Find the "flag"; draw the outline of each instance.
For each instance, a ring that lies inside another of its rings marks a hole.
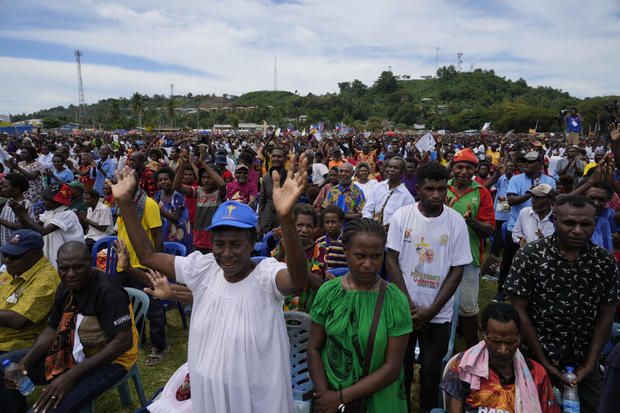
[[[307,135],[306,134],[306,129],[304,128],[301,134],[303,136]]]
[[[340,131],[338,132],[342,131],[342,125],[335,125],[337,131]]]
[[[275,134],[275,136],[280,136],[281,130],[281,128],[277,128]]]
[[[323,131],[324,127],[323,122],[319,122],[318,125],[318,129],[319,131]]]
[[[481,131],[485,131],[489,130],[491,123],[492,122],[486,122],[482,128]]]
[[[317,126],[313,124],[311,124],[310,129],[310,133],[313,133],[317,131]]]
[[[536,129],[529,129],[529,134],[534,134],[536,133]]]
[[[290,126],[288,128],[289,133],[290,132],[294,131],[294,127]]]
[[[263,122],[263,135],[266,135],[267,128],[267,124],[265,120]]]

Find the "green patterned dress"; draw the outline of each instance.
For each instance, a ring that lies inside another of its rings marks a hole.
[[[378,291],[357,291],[345,290],[342,286],[342,278],[338,277],[327,282],[320,288],[314,302],[310,315],[313,322],[325,326],[326,340],[321,353],[329,385],[332,390],[344,389],[358,382],[363,372],[364,357],[369,334],[378,295]],[[407,297],[393,284],[389,284],[387,288],[370,363],[369,375],[384,364],[388,337],[396,337],[408,334],[412,331],[412,323]],[[406,392],[404,390],[403,369],[396,381],[373,395],[367,401],[367,412],[407,412]]]

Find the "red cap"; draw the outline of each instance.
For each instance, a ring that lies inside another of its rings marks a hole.
[[[475,166],[479,164],[474,153],[471,149],[467,148],[464,149],[460,150],[455,154],[453,158],[452,163],[453,164],[460,162],[464,162],[469,163]]]

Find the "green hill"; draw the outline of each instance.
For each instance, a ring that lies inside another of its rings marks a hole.
[[[436,77],[425,79],[410,79],[406,76],[399,77],[388,71],[382,72],[372,86],[357,80],[338,83],[339,93],[301,96],[287,91],[256,91],[237,96],[194,95],[176,96],[172,100],[161,95],[143,96],[135,94],[132,98],[104,99],[87,107],[87,125],[96,124],[107,129],[118,127],[128,128],[137,127],[141,115],[143,127],[170,125],[192,128],[209,128],[216,124],[230,124],[235,126],[240,122],[260,123],[264,120],[282,127],[291,126],[302,128],[323,121],[329,129],[339,123],[360,130],[382,127],[406,129],[416,124],[424,124],[427,128],[455,130],[478,129],[487,121],[492,122],[492,128],[498,131],[515,130],[524,132],[538,124],[538,130],[551,131],[561,130],[557,119],[560,110],[578,106],[586,127],[595,125],[597,114],[605,114],[605,105],[620,97],[614,96],[580,99],[571,96],[566,92],[548,87],[530,87],[524,79],[512,80],[497,76],[493,70],[485,71],[478,69],[471,72],[457,73],[453,66],[439,68]],[[45,118],[48,126],[76,120],[77,106],[58,107],[13,117],[16,121],[25,118]]]

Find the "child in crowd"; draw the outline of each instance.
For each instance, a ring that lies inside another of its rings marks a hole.
[[[322,244],[327,251],[326,256],[327,270],[335,268],[347,267],[346,258],[344,254],[344,248],[341,239],[343,225],[345,216],[343,211],[338,207],[334,205],[328,205],[323,211],[321,216],[322,226],[326,234],[318,238],[316,242]],[[326,273],[326,281],[335,277],[330,273]]]

